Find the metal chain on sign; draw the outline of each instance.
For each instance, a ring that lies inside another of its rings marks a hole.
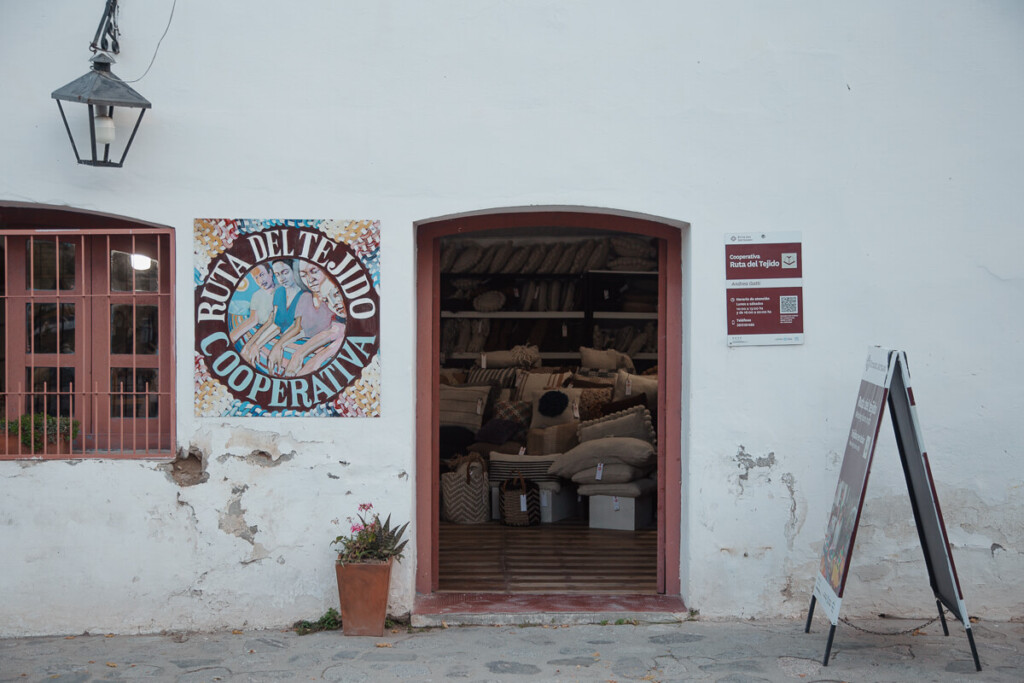
[[[917,626],[898,631],[877,631],[861,627],[854,624],[845,618],[840,617],[839,621],[854,629],[868,634],[888,636],[899,635],[909,635],[938,621],[940,617],[937,616]],[[892,618],[885,615],[880,615],[884,618]]]

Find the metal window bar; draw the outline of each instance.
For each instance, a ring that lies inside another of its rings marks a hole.
[[[98,379],[92,382],[92,392],[76,389],[77,380],[70,380],[66,390],[61,390],[61,370],[74,367],[76,357],[83,358],[90,366],[95,339],[109,338],[110,330],[88,330],[84,323],[88,313],[77,306],[75,311],[77,339],[73,356],[64,359],[61,320],[62,302],[60,244],[71,240],[76,245],[75,291],[69,295],[93,310],[99,302],[109,311],[112,300],[109,271],[103,292],[89,292],[90,271],[86,271],[87,247],[95,238],[62,230],[59,235],[43,236],[31,231],[5,232],[3,306],[7,323],[6,338],[2,340],[8,350],[22,342],[11,335],[11,314],[21,315],[20,308],[27,305],[29,313],[26,319],[28,342],[25,355],[25,366],[31,379],[38,367],[52,368],[56,373],[57,386],[51,389],[49,381],[44,381],[40,390],[17,381],[12,391],[11,353],[7,353],[7,385],[1,396],[2,418],[0,457],[113,457],[137,455],[167,455],[172,447],[173,403],[170,390],[152,391],[149,380],[144,382],[141,395],[135,382],[139,366],[134,347],[130,349],[132,385],[126,392],[123,379],[116,391],[101,390]],[[36,362],[35,318],[37,302],[56,303],[56,362],[41,365]],[[54,289],[41,296],[36,294],[35,247],[52,239],[54,249]],[[161,310],[173,314],[171,295],[165,286],[167,264],[162,264],[164,235],[155,234],[155,260],[158,270],[156,291],[144,293],[157,302],[157,320],[162,320]],[[6,236],[25,235],[26,288],[24,294],[11,294],[11,242]],[[61,418],[80,419],[79,436],[65,444],[51,441],[60,432]],[[137,305],[139,300],[135,270],[131,269],[131,292],[126,294],[132,307],[133,345],[137,332]],[[105,258],[108,269],[112,234],[124,235],[126,231],[113,231],[104,236]],[[127,232],[131,237],[131,253],[137,253],[138,243],[135,232]],[[119,415],[111,415],[110,405],[115,397],[119,399]],[[132,413],[126,416],[125,402],[132,399]],[[45,436],[39,438],[26,434],[38,430]],[[164,429],[160,415],[167,417],[168,429]],[[173,386],[173,378],[165,377],[165,386]],[[139,400],[144,404],[143,415],[139,414]],[[157,352],[160,356],[169,351],[161,347]],[[112,423],[115,416],[119,423],[116,428]],[[35,409],[41,399],[42,411]],[[158,371],[166,366],[158,362]]]
[[[47,381],[38,391],[18,383],[16,390],[5,392],[13,416],[4,420],[0,435],[0,458],[117,457],[124,455],[166,455],[169,435],[161,428],[159,420],[151,419],[150,407],[154,396],[161,410],[170,399],[169,392],[151,391],[148,382],[144,384],[143,392],[135,391],[121,383],[119,392],[103,391],[97,386],[87,393],[70,384],[66,391],[51,388]],[[73,429],[71,420],[76,420],[70,408],[73,404],[81,406],[82,416],[77,435],[72,438]],[[130,399],[133,403],[132,413],[136,411],[140,399],[144,405],[143,414],[135,421],[125,406]],[[35,404],[41,398],[45,405],[57,406],[56,415],[35,410]],[[110,404],[113,397],[121,398],[118,414],[111,418]],[[94,430],[86,430],[85,425],[91,423]],[[121,423],[115,427],[114,418]]]

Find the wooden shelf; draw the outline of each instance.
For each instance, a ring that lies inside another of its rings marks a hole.
[[[595,311],[591,314],[594,319],[615,320],[657,320],[658,316],[657,312],[627,312],[605,311]]]
[[[583,311],[502,311],[488,312],[466,311],[441,311],[441,318],[472,319],[557,319],[583,319],[585,315]]]

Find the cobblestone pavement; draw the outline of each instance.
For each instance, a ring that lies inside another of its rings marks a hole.
[[[803,621],[696,621],[669,624],[620,624],[556,626],[467,626],[426,629],[397,628],[380,637],[344,637],[339,630],[300,636],[289,630],[243,631],[126,636],[85,635],[0,639],[0,681],[56,681],[67,683],[134,679],[177,682],[254,681],[715,681],[721,683],[747,683],[763,681],[1024,681],[1024,623],[980,622],[972,626],[984,671],[976,672],[965,631],[958,622],[950,622],[950,636],[944,637],[939,623],[900,635],[877,635],[839,624],[828,668],[821,665],[827,636],[827,621],[816,620],[809,635],[803,632]],[[853,620],[853,625],[888,634],[914,627],[913,620]]]

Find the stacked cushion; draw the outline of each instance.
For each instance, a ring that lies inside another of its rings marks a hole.
[[[461,426],[470,430],[474,433],[480,429],[484,413],[487,408],[488,399],[491,391],[491,386],[441,385],[439,389],[439,424],[443,426]]]
[[[578,436],[581,443],[597,439],[612,437],[629,437],[645,440],[652,444],[656,442],[655,430],[653,426],[649,410],[643,406],[636,406],[623,411],[580,423],[578,429]]]

